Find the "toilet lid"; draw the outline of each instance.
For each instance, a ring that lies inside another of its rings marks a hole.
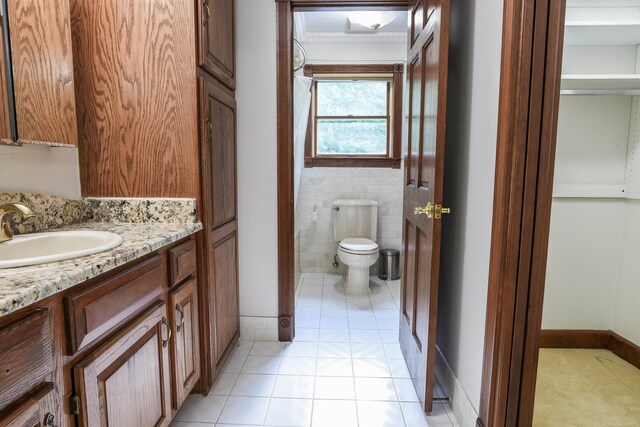
[[[378,245],[374,241],[364,238],[348,238],[340,241],[340,247],[346,250],[354,252],[369,252],[374,251],[378,249]]]

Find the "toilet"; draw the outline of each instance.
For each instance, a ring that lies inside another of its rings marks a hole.
[[[375,240],[377,236],[377,226],[378,202],[370,199],[338,199],[332,203],[333,213],[334,240],[340,242],[337,255],[340,261],[349,268],[345,282],[345,290],[348,295],[370,295],[369,280],[369,269],[377,260],[379,256],[379,248]]]

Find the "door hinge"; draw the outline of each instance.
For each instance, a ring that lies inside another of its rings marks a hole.
[[[78,395],[72,395],[70,398],[70,405],[71,413],[74,415],[79,415],[81,410],[80,399]]]

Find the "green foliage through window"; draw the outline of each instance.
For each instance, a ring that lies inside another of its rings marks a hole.
[[[388,96],[390,84],[389,80],[321,80],[317,82],[316,93],[317,98],[316,143],[317,153],[321,155],[343,154],[348,155],[366,154],[371,155],[387,155],[388,125]]]

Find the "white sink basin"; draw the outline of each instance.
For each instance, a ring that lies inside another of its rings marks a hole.
[[[90,255],[112,249],[120,245],[123,241],[121,236],[110,232],[94,231],[60,231],[54,232],[38,233],[16,236],[11,240],[0,244],[0,269],[27,266],[59,261]]]

